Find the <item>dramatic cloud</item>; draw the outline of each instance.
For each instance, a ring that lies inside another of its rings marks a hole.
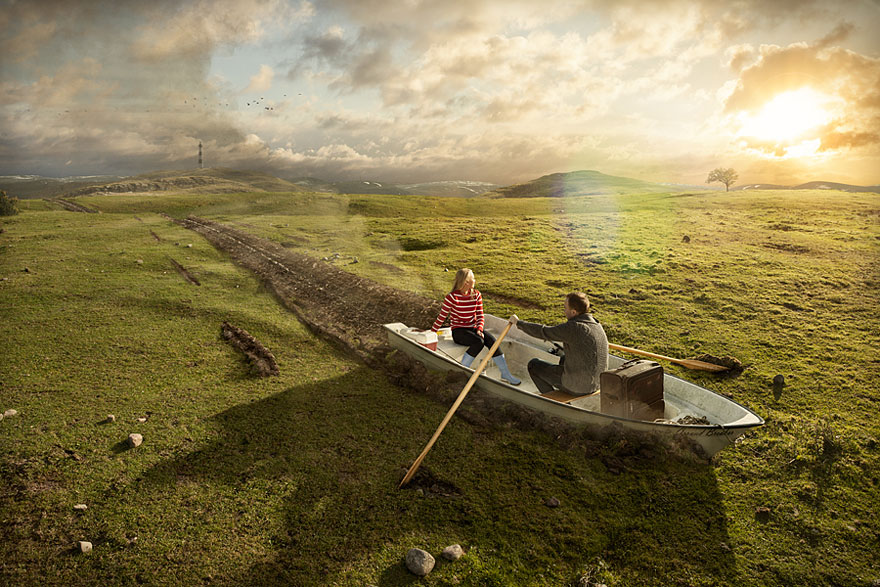
[[[620,0],[616,2],[556,0],[461,0],[391,3],[378,0],[288,0],[24,1],[0,0],[0,173],[131,173],[194,166],[197,142],[204,143],[206,165],[260,169],[286,176],[371,177],[389,180],[473,179],[507,183],[557,171],[588,168],[653,180],[701,183],[708,168],[735,165],[744,181],[804,172],[830,180],[877,183],[878,87],[880,6],[869,0],[841,4],[828,0],[764,2],[757,0]],[[812,115],[808,125],[775,113],[797,109]]]
[[[880,58],[871,58],[831,44],[851,32],[851,27],[840,27],[827,37],[815,43],[797,43],[784,47],[773,45],[760,46],[755,63],[742,69],[735,89],[725,102],[725,111],[730,114],[754,114],[759,112],[779,96],[800,92],[801,99],[793,107],[807,114],[807,91],[822,97],[812,116],[817,119],[816,127],[809,127],[812,133],[793,136],[780,136],[778,141],[767,140],[757,141],[752,137],[744,137],[748,145],[762,151],[779,155],[784,153],[786,148],[805,141],[815,141],[816,151],[825,151],[844,148],[876,147],[880,142],[877,130],[880,119]],[[743,63],[734,58],[731,65]],[[780,112],[776,117],[785,116],[786,112]],[[768,121],[767,125],[772,125],[778,121]]]

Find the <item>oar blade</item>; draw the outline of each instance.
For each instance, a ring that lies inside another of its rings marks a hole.
[[[712,372],[719,372],[728,371],[729,367],[692,359],[682,359],[675,362],[690,369],[707,371]]]

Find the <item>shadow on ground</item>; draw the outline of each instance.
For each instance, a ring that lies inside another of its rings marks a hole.
[[[734,560],[726,549],[726,520],[712,467],[696,460],[657,459],[649,452],[609,448],[605,454],[590,456],[556,447],[548,435],[493,424],[486,428],[455,421],[424,465],[421,482],[399,491],[396,484],[441,419],[446,407],[387,384],[375,371],[362,367],[333,379],[291,388],[276,395],[231,408],[212,418],[220,434],[213,443],[152,468],[138,481],[139,491],[173,492],[178,485],[211,482],[243,489],[257,482],[283,493],[283,529],[270,536],[276,552],[221,582],[258,585],[291,585],[358,584],[352,574],[369,569],[380,585],[409,585],[418,580],[406,570],[403,560],[408,547],[416,546],[431,551],[439,563],[431,578],[475,584],[497,581],[525,584],[551,563],[571,577],[597,559],[636,577],[700,576],[726,583],[734,573]],[[439,560],[440,549],[457,541],[469,552],[456,564]],[[546,507],[545,500],[551,493],[563,503],[559,508]],[[535,438],[552,446],[537,446]]]

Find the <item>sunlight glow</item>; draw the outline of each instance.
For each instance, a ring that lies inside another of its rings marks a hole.
[[[812,137],[804,136],[810,131],[817,129],[830,121],[831,116],[826,109],[831,98],[810,88],[803,88],[776,95],[773,99],[766,103],[760,111],[753,115],[743,113],[739,118],[741,125],[740,136],[752,137],[760,140],[793,143],[798,139],[806,139],[802,141],[796,141],[802,145],[813,142]]]

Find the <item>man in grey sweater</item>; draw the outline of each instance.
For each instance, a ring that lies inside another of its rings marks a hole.
[[[515,319],[516,326],[525,333],[533,337],[549,341],[562,341],[565,355],[557,365],[536,358],[531,360],[528,365],[529,374],[541,394],[552,392],[556,387],[573,395],[584,395],[591,394],[599,390],[600,374],[607,369],[608,353],[608,342],[603,327],[589,312],[589,300],[583,292],[572,292],[566,296],[564,304],[566,322],[552,327]]]

